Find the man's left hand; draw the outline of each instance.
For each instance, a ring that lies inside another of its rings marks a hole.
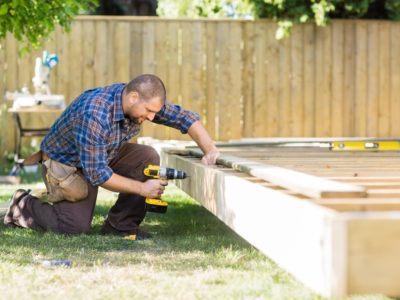
[[[219,156],[220,156],[220,152],[218,150],[214,150],[207,153],[202,157],[201,162],[206,165],[212,165],[216,164],[216,161]]]

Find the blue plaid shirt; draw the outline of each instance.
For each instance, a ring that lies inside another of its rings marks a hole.
[[[125,118],[122,108],[122,92],[126,84],[114,84],[109,86],[86,91],[75,99],[55,122],[41,144],[41,150],[47,154],[50,158],[62,163],[82,169],[84,175],[92,185],[100,185],[109,179],[113,172],[109,166],[110,161],[117,155],[119,148],[140,132],[140,125],[133,123],[130,119]],[[185,110],[167,101],[152,122],[169,126],[178,129],[183,133],[187,133],[189,127],[200,118],[197,113]]]

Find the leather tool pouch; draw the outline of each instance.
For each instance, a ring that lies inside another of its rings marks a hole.
[[[76,167],[72,167],[61,163],[51,159],[46,160],[42,163],[47,169],[46,180],[47,178],[48,198],[48,202],[58,202],[63,200],[67,200],[72,202],[76,202],[85,199],[88,195],[88,184],[81,173]]]

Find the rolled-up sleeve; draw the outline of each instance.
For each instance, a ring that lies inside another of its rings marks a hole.
[[[96,186],[100,185],[106,181],[111,177],[113,172],[108,165],[107,154],[107,142],[106,135],[107,131],[94,116],[85,115],[80,118],[75,120],[76,124],[74,127],[74,136],[76,140],[76,144],[78,148],[81,165],[82,165],[83,173],[86,178],[92,185]]]
[[[184,134],[188,132],[188,130],[192,124],[200,119],[199,115],[195,112],[183,109],[181,106],[172,104],[171,102],[166,101],[164,105],[160,111],[156,115],[152,122],[165,125],[180,130]]]

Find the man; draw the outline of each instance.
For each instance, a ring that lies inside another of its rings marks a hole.
[[[141,124],[146,120],[176,128],[183,133],[188,133],[204,152],[202,160],[204,164],[214,164],[219,154],[212,140],[200,122],[197,114],[166,101],[166,92],[163,82],[156,75],[144,74],[134,79],[128,84],[116,84],[87,91],[76,98],[56,121],[41,144],[41,151],[36,155],[43,165],[43,179],[47,187],[49,203],[41,201],[24,190],[18,190],[14,193],[11,203],[4,220],[6,225],[43,230],[50,230],[61,233],[74,234],[89,232],[97,196],[98,186],[119,193],[116,203],[110,210],[101,231],[105,234],[128,235],[136,234],[138,239],[147,238],[151,236],[139,227],[145,216],[145,198],[159,198],[168,182],[157,179],[148,179],[143,174],[144,167],[149,164],[159,164],[160,157],[152,147],[127,142],[139,133]]]

